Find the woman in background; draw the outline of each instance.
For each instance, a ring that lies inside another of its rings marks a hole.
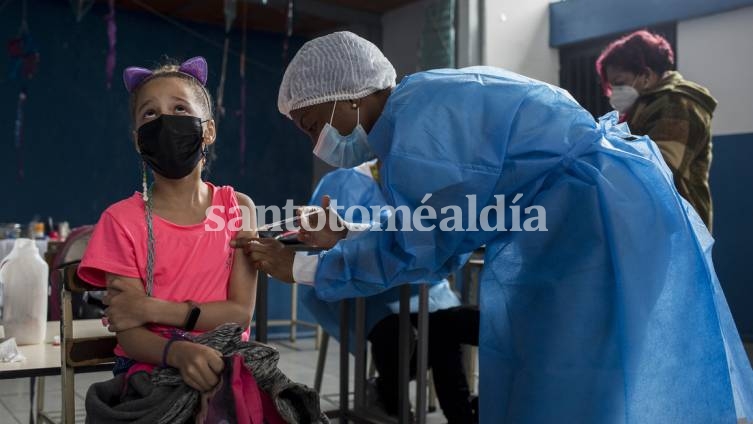
[[[596,62],[596,69],[601,79],[604,92],[610,99],[610,103],[620,114],[620,121],[627,122],[632,133],[638,135],[646,135],[656,142],[666,163],[672,171],[674,182],[681,196],[690,202],[710,230],[712,226],[712,203],[708,181],[710,164],[712,159],[711,128],[712,115],[717,103],[706,88],[684,79],[680,73],[674,70],[674,53],[668,41],[661,36],[644,30],[640,30],[614,41],[606,47]]]

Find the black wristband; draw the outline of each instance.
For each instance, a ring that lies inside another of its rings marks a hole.
[[[195,327],[201,312],[200,308],[193,302],[189,301],[188,304],[190,308],[187,316],[186,321],[183,327],[185,331],[192,331]]]

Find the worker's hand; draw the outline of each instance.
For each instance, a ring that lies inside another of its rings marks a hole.
[[[207,392],[213,389],[219,381],[219,375],[225,366],[220,352],[210,347],[188,341],[175,341],[169,348],[166,360],[168,365],[178,369],[184,382],[189,386],[201,392]]]
[[[330,204],[330,197],[325,195],[322,200],[321,207],[315,206],[310,206],[299,209],[297,212],[301,217],[301,227],[297,238],[302,242],[308,245],[328,249],[332,248],[338,241],[346,237],[348,231],[342,220],[335,211],[329,208]]]
[[[280,281],[294,283],[293,272],[293,264],[295,255],[295,251],[276,240],[269,238],[238,238],[231,241],[231,246],[235,248],[242,248],[249,261],[256,269],[269,275]]]
[[[150,300],[146,295],[145,291],[140,281],[136,280],[124,280],[116,277],[108,280],[107,285],[107,293],[103,299],[103,303],[108,306],[105,311],[108,330],[114,332],[122,331],[141,326],[147,323],[149,314],[148,309],[148,303]]]

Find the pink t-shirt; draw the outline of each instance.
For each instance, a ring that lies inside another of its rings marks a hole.
[[[229,244],[238,232],[234,230],[241,222],[241,215],[233,188],[229,186],[215,187],[211,183],[206,183],[212,190],[213,217],[209,217],[202,223],[187,226],[174,224],[153,214],[153,229],[155,241],[155,252],[153,297],[174,302],[192,301],[199,303],[227,300],[229,281],[233,263],[234,251]],[[144,284],[146,280],[147,248],[147,234],[144,203],[141,193],[136,192],[133,196],[111,205],[102,215],[95,228],[78,270],[78,275],[90,284],[106,287],[106,273],[141,279]],[[169,327],[150,325],[150,330],[165,337]],[[210,231],[206,229],[218,229],[217,216],[226,224],[220,231]],[[115,350],[116,355],[127,356],[123,349],[118,345]]]

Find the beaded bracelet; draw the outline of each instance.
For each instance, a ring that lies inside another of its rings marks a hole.
[[[167,355],[171,346],[173,342],[180,341],[180,339],[176,338],[172,338],[167,341],[163,350],[162,359],[162,367],[165,368],[170,367],[167,363]]]

